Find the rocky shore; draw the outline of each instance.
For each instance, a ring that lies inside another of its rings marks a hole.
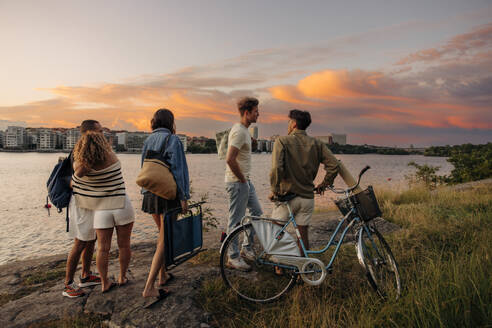
[[[209,327],[211,323],[211,315],[204,312],[198,301],[199,289],[204,278],[221,274],[218,265],[219,232],[215,230],[204,234],[204,245],[206,250],[196,257],[172,270],[176,278],[169,286],[170,296],[149,309],[143,309],[144,300],[141,295],[155,248],[154,242],[143,243],[132,246],[133,252],[129,275],[130,281],[127,285],[117,288],[106,294],[101,293],[99,286],[84,288],[88,295],[75,299],[69,299],[62,296],[63,284],[65,272],[66,254],[55,255],[38,259],[14,262],[0,267],[0,327],[33,327],[72,326],[75,321],[80,326],[98,325],[102,322],[110,327]],[[310,235],[313,246],[326,243],[337,224],[338,212],[316,213],[312,222]],[[400,228],[379,218],[376,226],[383,232],[390,232]],[[117,251],[112,253],[109,265],[109,272],[116,274],[118,270]],[[354,236],[348,236],[347,240],[351,240]]]

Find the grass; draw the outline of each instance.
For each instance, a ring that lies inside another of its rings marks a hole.
[[[220,254],[219,253],[217,249],[208,249],[201,252],[197,255],[189,260],[188,262],[195,265],[213,265],[219,263]]]
[[[222,327],[492,327],[492,239],[492,186],[485,186],[457,193],[449,189],[430,192],[422,188],[416,188],[400,193],[381,191],[378,195],[385,219],[401,226],[402,230],[385,236],[388,241],[399,264],[403,287],[402,296],[399,300],[382,301],[368,285],[358,264],[352,244],[343,246],[334,266],[333,272],[320,287],[297,286],[282,299],[272,304],[258,305],[243,301],[226,288],[220,277],[207,279],[203,284],[199,300],[205,311],[212,313],[214,325]],[[331,252],[321,258],[327,261]]]

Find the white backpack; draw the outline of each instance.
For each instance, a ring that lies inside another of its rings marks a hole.
[[[228,148],[228,139],[231,128],[227,129],[227,130],[219,132],[216,133],[216,139],[217,153],[220,160],[225,160],[227,154]]]

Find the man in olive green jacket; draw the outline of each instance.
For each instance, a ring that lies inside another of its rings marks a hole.
[[[295,194],[296,198],[290,199],[289,204],[298,225],[299,230],[306,249],[309,249],[308,230],[309,223],[314,209],[314,190],[320,191],[332,184],[339,171],[339,162],[324,143],[307,135],[306,130],[311,122],[310,112],[294,109],[289,112],[288,135],[277,138],[273,146],[272,161],[272,167],[270,175],[271,191],[270,199],[287,194]],[[287,219],[289,215],[286,205],[277,202],[272,214],[272,218]],[[324,168],[326,172],[323,182],[315,188],[314,183],[320,164],[324,164]]]

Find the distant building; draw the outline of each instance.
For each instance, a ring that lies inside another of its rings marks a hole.
[[[258,145],[257,148],[257,152],[270,152],[272,151],[273,143],[272,141],[263,139],[258,139],[260,140],[257,140]]]
[[[117,144],[116,149],[122,149],[126,150],[127,148],[127,146],[128,132],[118,132],[120,133],[116,133],[116,138]]]
[[[50,129],[45,128],[39,130],[39,138],[38,149],[43,150],[51,150],[55,149],[56,145],[56,133]]]
[[[142,150],[144,142],[146,139],[150,134],[151,133],[143,132],[127,132],[126,141],[126,147],[128,151],[136,152],[140,152]]]
[[[345,134],[332,134],[333,142],[334,143],[336,143],[340,145],[346,145],[347,141],[347,135]]]
[[[177,135],[181,142],[182,142],[184,151],[185,152],[187,151],[187,147],[188,143],[187,140],[187,136],[183,134],[179,134]]]
[[[201,137],[187,137],[187,139],[188,143],[193,144],[197,144],[203,146],[205,146],[207,142],[209,139],[203,136],[199,136]]]
[[[5,148],[25,148],[26,144],[26,130],[24,127],[14,126],[8,126],[8,127],[5,134]]]
[[[249,132],[251,136],[255,139],[258,139],[258,127],[256,126],[252,126],[249,128]]]
[[[266,140],[261,139],[257,140],[257,151],[260,152],[265,152],[266,150],[266,146],[267,140]]]
[[[329,134],[325,136],[315,136],[315,138],[325,143],[326,144],[330,144],[337,143],[340,145],[346,145],[346,134]]]
[[[63,145],[65,144],[66,135],[65,135],[64,131],[57,130],[55,131],[54,131],[56,139],[55,145],[55,149],[63,149]]]
[[[35,150],[39,148],[39,128],[32,128],[28,127],[27,129],[26,127],[26,144],[25,149]]]
[[[80,136],[80,132],[79,128],[73,128],[67,130],[65,136],[65,142],[63,148],[69,150],[73,149]]]
[[[0,148],[3,148],[4,146],[4,133],[5,135],[4,131],[0,131]]]

